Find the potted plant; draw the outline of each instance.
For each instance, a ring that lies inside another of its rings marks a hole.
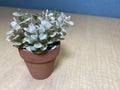
[[[63,13],[58,13],[60,12],[46,10],[36,14],[32,14],[30,13],[24,12],[19,9],[17,12],[13,12],[13,21],[10,22],[10,29],[7,33],[7,41],[9,41],[13,43],[13,46],[17,47],[20,55],[24,60],[27,66],[29,71],[34,78],[39,79],[44,79],[48,77],[52,73],[53,69],[54,62],[59,52],[60,48],[60,41],[64,39],[64,37],[66,34],[66,30],[65,28],[69,25],[73,25],[73,23],[71,20],[70,16],[67,16]]]

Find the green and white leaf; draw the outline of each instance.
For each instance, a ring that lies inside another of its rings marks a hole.
[[[23,43],[28,42],[30,45],[31,42],[29,38],[24,38],[22,42]]]
[[[34,46],[36,48],[42,48],[44,46],[40,43],[35,43]]]
[[[13,39],[13,40],[17,39],[20,35],[16,35]]]
[[[10,30],[5,34],[7,35],[12,34],[14,32],[12,29]]]
[[[67,33],[67,29],[66,31],[63,27],[62,30],[64,33]]]
[[[45,34],[40,34],[39,37],[40,41],[41,40],[47,39],[47,35]]]
[[[30,23],[28,27],[28,30],[30,33],[34,33],[36,30],[36,28],[34,24],[32,23]]]
[[[26,37],[30,37],[29,36],[28,32],[24,32],[24,36]]]
[[[73,25],[75,24],[71,21],[66,22],[71,25]]]
[[[27,50],[31,52],[32,51],[30,46],[27,46],[26,49]]]
[[[31,35],[31,37],[33,40],[37,40],[38,36],[39,35]]]
[[[33,46],[30,47],[31,51],[35,51],[37,49]]]
[[[52,24],[46,20],[42,20],[44,21],[41,21],[41,23],[46,29],[50,29],[52,26]]]
[[[11,40],[9,36],[7,36],[6,40],[10,42]]]
[[[13,16],[22,16],[25,15],[21,12],[13,12]]]
[[[19,23],[21,24],[25,23],[31,20],[30,19],[30,18],[28,18],[23,21]]]
[[[60,24],[63,20],[61,16],[58,17],[58,21]]]
[[[36,28],[38,28],[40,34],[45,32],[45,29],[43,25],[40,25]]]
[[[52,44],[54,42],[51,40],[47,42],[49,43],[47,44]]]
[[[13,45],[15,46],[19,46],[23,43],[19,42],[14,42]]]
[[[43,19],[43,17],[39,16],[38,17],[38,18],[41,22]]]
[[[47,46],[45,46],[40,49],[43,51],[45,51],[47,48]]]
[[[58,46],[54,46],[51,48],[52,50],[56,48]]]
[[[51,17],[55,14],[52,13],[49,13],[48,16]]]
[[[12,28],[18,31],[21,27],[20,26],[16,21],[12,21],[10,24]]]
[[[52,35],[49,36],[51,37],[55,37],[57,33],[55,32],[54,31]]]

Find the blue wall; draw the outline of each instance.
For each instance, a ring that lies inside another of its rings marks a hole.
[[[26,8],[41,9],[49,9],[61,11],[71,12],[85,14],[96,15],[101,16],[116,17],[120,18],[120,0],[0,0],[0,5],[2,6],[6,6],[19,7]]]

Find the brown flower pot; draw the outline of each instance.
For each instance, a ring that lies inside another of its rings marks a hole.
[[[46,51],[45,53],[40,54],[36,54],[32,52],[27,51],[26,49],[22,49],[20,48],[18,49],[19,51],[20,56],[23,58],[28,68],[28,69],[32,76],[33,77],[36,79],[44,79],[50,76],[53,70],[54,64],[54,62],[58,54],[60,49],[60,45],[57,45],[57,47],[55,49]]]

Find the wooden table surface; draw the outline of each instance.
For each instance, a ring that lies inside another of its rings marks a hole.
[[[8,32],[9,27],[8,23],[12,20],[12,12],[16,10],[16,8],[2,7],[0,7],[0,61],[0,90],[120,90],[120,19],[92,16],[75,14],[67,13],[67,14],[72,16],[72,18],[75,23],[74,27],[69,27],[68,33],[61,45],[61,50],[59,55],[55,63],[55,67],[54,71],[50,77],[44,80],[37,80],[32,78],[27,69],[24,62],[19,55],[18,50],[5,40],[6,36],[5,34],[7,30]],[[39,10],[28,10],[31,12],[39,12]]]

